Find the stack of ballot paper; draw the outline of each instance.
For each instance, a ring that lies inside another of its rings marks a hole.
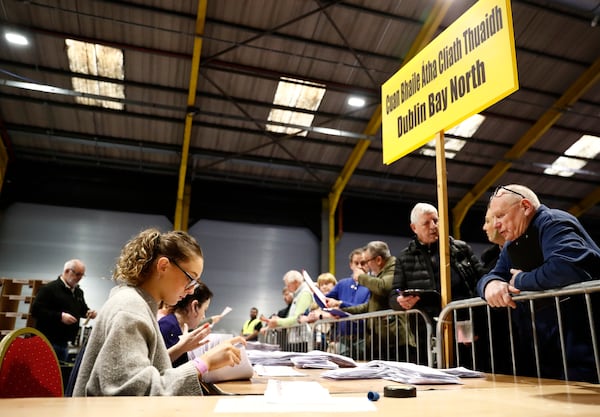
[[[254,341],[247,341],[246,344],[246,349],[249,350],[271,351],[279,351],[280,349],[279,345],[275,344],[271,344]]]
[[[462,383],[459,377],[482,377],[483,373],[476,371],[472,371],[465,368],[441,369],[432,368],[427,366],[404,362],[385,361],[375,360],[365,364],[361,364],[354,368],[330,370],[322,373],[320,376],[333,379],[368,379],[379,378],[406,384],[460,384]]]
[[[288,366],[293,366],[295,360],[302,363],[304,368],[311,368],[310,363],[314,364],[313,368],[322,369],[327,369],[333,366],[327,362],[335,363],[336,367],[353,367],[357,366],[356,362],[351,358],[345,356],[316,350],[304,353],[299,352],[279,351],[268,352],[264,351],[249,350],[247,353],[250,361],[253,365]]]
[[[306,376],[306,375],[289,366],[274,366],[254,365],[253,367],[255,372],[257,376],[276,377],[297,377]]]
[[[328,360],[325,356],[318,357],[312,356],[298,356],[296,357],[292,357],[291,360],[295,367],[299,368],[318,369],[336,369],[340,367],[337,364]]]

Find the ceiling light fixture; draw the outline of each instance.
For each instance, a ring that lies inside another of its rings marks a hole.
[[[360,108],[365,106],[365,101],[364,99],[360,97],[353,96],[349,98],[347,102],[349,106]]]
[[[6,32],[5,34],[5,38],[9,43],[20,46],[27,46],[29,43],[28,39],[25,36],[15,32]]]

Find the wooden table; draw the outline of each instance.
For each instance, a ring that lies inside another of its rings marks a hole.
[[[370,389],[381,393],[380,401],[373,402],[377,412],[348,413],[344,414],[396,417],[400,415],[419,417],[437,416],[450,417],[542,417],[563,416],[596,417],[600,415],[600,385],[507,376],[488,376],[476,379],[464,379],[464,385],[438,385],[418,386],[417,398],[396,399],[383,397],[383,386],[394,383],[389,381],[375,380],[333,381],[318,377],[311,372],[310,380],[317,380],[329,389],[334,397],[359,397],[367,401],[366,394]],[[267,379],[254,378],[250,381],[221,383],[219,387],[230,392],[234,390],[241,394],[233,397],[210,396],[200,397],[129,397],[0,399],[0,417],[29,417],[33,415],[48,417],[144,417],[185,416],[222,417],[248,415],[260,417],[265,414],[248,411],[237,413],[216,413],[215,408],[220,400],[235,399],[257,399],[256,395],[246,394],[262,394]],[[266,414],[274,417],[307,416],[306,412],[295,411],[292,406],[291,410]],[[331,417],[335,410],[326,409],[310,413],[310,417]]]
[[[417,391],[442,390],[487,389],[512,387],[516,385],[522,387],[536,387],[542,385],[546,386],[565,385],[592,387],[600,389],[600,385],[573,382],[569,383],[560,380],[544,379],[506,375],[493,375],[489,374],[482,378],[462,378],[461,381],[465,384],[421,385],[416,385]],[[336,380],[321,377],[322,370],[310,369],[302,369],[298,371],[307,376],[287,377],[270,377],[276,379],[287,381],[316,381],[329,390],[331,394],[365,394],[369,391],[378,391],[383,397],[383,388],[387,385],[398,384],[394,382],[382,379]],[[225,393],[244,395],[262,395],[265,390],[269,377],[255,376],[249,380],[221,382],[216,386]]]

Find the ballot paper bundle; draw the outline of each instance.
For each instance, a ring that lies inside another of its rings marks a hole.
[[[408,384],[462,384],[460,377],[483,377],[481,372],[469,370],[463,367],[448,369],[440,369],[432,368],[427,366],[404,362],[385,361],[375,360],[365,364],[361,364],[354,368],[338,369],[326,371],[321,374],[322,377],[334,379],[384,379],[396,382]]]
[[[316,350],[304,353],[300,352],[279,351],[269,352],[250,350],[247,352],[250,361],[253,365],[278,366],[295,366],[304,368],[325,369],[331,369],[339,367],[353,367],[357,366],[356,362],[351,358],[345,356]]]
[[[279,351],[280,349],[279,345],[275,344],[264,343],[255,341],[248,341],[246,345],[246,349],[249,350],[268,351],[266,352],[275,351]]]

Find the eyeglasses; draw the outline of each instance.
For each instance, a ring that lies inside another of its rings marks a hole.
[[[75,270],[70,268],[69,270],[78,278],[82,278],[85,274],[84,272],[79,272]]]
[[[492,195],[492,197],[496,197],[500,196],[498,194],[503,190],[517,195],[524,199],[528,198],[527,197],[521,193],[518,192],[504,186],[498,186]]]
[[[361,265],[366,265],[373,260],[377,258],[377,256],[375,256],[371,258],[366,260],[361,261]]]
[[[199,281],[186,271],[173,259],[169,258],[170,262],[171,262],[181,270],[190,281],[185,287],[184,290],[189,290],[187,289],[193,288],[195,289],[200,283],[200,281]]]

